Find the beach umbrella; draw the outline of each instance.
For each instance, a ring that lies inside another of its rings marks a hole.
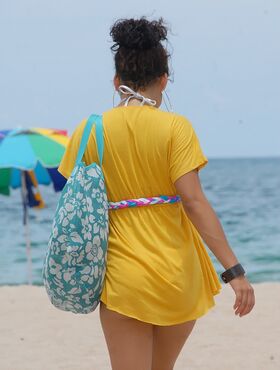
[[[65,130],[42,128],[17,128],[13,130],[0,130],[0,194],[5,195],[10,195],[10,189],[21,188],[21,192],[23,208],[23,222],[25,231],[26,245],[26,251],[28,264],[28,283],[32,285],[32,269],[31,248],[29,226],[28,211],[28,207],[43,208],[45,204],[41,196],[38,185],[41,184],[48,185],[52,185],[55,192],[62,190],[66,182],[66,180],[57,170],[69,139]]]

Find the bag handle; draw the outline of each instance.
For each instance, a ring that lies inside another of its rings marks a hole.
[[[99,162],[100,166],[102,166],[104,147],[103,129],[102,116],[100,115],[92,114],[88,119],[84,129],[79,149],[76,161],[76,165],[81,162],[83,156],[86,148],[89,137],[93,124],[95,124],[96,143],[97,143],[98,154]]]

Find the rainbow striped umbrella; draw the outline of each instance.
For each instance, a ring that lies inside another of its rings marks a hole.
[[[0,194],[10,195],[10,188],[19,188],[22,184],[22,171],[34,171],[36,177],[39,184],[48,185],[52,183],[55,191],[61,190],[65,183],[65,179],[57,170],[66,146],[69,140],[66,131],[57,129],[35,128],[26,129],[20,128],[13,130],[0,130]]]
[[[22,198],[24,213],[24,221],[26,236],[26,246],[28,262],[29,280],[30,285],[32,282],[31,249],[30,244],[28,218],[28,206],[42,208],[44,204],[38,189],[38,184],[53,185],[55,191],[63,190],[66,180],[57,170],[69,139],[65,130],[41,128],[32,128],[26,129],[22,128],[18,128],[13,130],[0,130],[0,194],[9,196],[11,188],[15,189],[21,187]],[[34,188],[38,191],[34,196],[33,192]]]

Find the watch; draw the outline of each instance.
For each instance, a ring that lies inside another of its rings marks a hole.
[[[227,283],[236,277],[240,276],[245,274],[245,270],[244,269],[240,263],[239,263],[226,270],[221,274],[220,275],[222,279],[225,283]]]

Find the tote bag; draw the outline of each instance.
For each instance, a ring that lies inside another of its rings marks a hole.
[[[102,116],[98,115],[91,115],[86,123],[74,168],[63,189],[56,208],[44,263],[42,275],[44,285],[51,303],[59,309],[75,313],[86,314],[94,311],[100,300],[106,268],[107,249],[109,228],[108,203],[102,166],[103,152],[104,146]],[[93,124],[95,126],[95,130],[99,161],[86,166],[82,160]]]

